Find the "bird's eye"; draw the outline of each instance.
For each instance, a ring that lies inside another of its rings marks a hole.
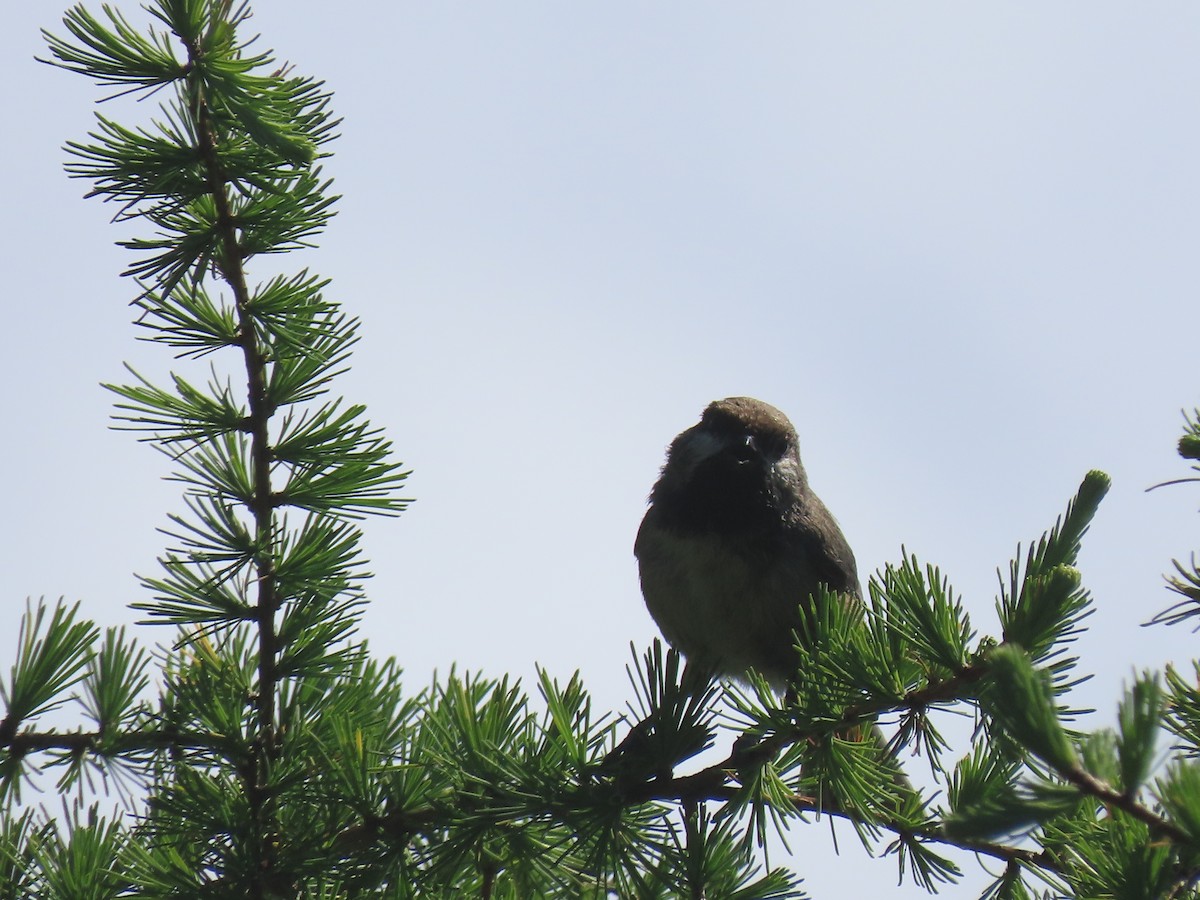
[[[776,460],[782,457],[786,451],[787,447],[787,441],[783,436],[777,435],[763,435],[756,438],[757,443],[764,457],[772,460]]]
[[[754,435],[750,434],[742,434],[737,436],[732,443],[733,455],[738,459],[744,461],[749,461],[761,453],[760,443]]]

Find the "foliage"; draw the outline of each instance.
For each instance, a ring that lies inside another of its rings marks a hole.
[[[1168,578],[1168,587],[1182,598],[1178,602],[1156,617],[1153,621],[1171,624],[1187,622],[1200,616],[1200,567],[1194,553],[1187,564],[1174,559],[1175,575]],[[1183,458],[1193,461],[1192,472],[1200,472],[1200,427],[1200,409],[1195,409],[1190,415],[1184,414],[1184,433],[1178,443],[1178,453]],[[1194,476],[1167,484],[1199,481],[1200,477]]]
[[[994,634],[979,634],[945,574],[908,553],[870,579],[865,616],[833,594],[819,596],[800,649],[805,677],[782,702],[763,681],[721,686],[656,644],[634,660],[635,721],[596,713],[578,677],[563,684],[542,673],[532,699],[518,683],[462,673],[410,692],[394,660],[377,661],[356,634],[369,572],[359,550],[361,518],[402,512],[405,472],[362,406],[331,396],[333,378],[346,369],[359,326],[306,270],[257,273],[257,267],[308,246],[332,218],[334,199],[319,167],[336,132],[323,84],[294,74],[243,37],[249,7],[229,0],[152,0],[145,32],[114,9],[68,11],[65,39],[46,34],[53,64],[129,94],[169,94],[154,124],[133,129],[101,115],[87,141],[70,143],[70,170],[150,235],[130,239],[140,325],[187,364],[209,363],[207,380],[177,373],[163,386],[132,372],[129,384],[113,385],[117,421],[171,458],[184,500],[139,610],[147,623],[172,629],[168,649],[150,653],[121,629],[102,632],[73,605],[31,603],[18,633],[16,661],[0,686],[1,897],[644,897],[779,898],[800,896],[798,876],[763,864],[764,843],[817,812],[849,820],[860,839],[932,892],[962,874],[946,848],[962,848],[1004,864],[985,897],[1195,897],[1200,870],[1200,672],[1142,673],[1120,700],[1115,731],[1073,731],[1074,641],[1092,607],[1075,565],[1081,541],[1109,485],[1103,473],[1089,473],[1056,525],[1010,564],[1001,580]],[[947,716],[966,710],[976,721],[975,740],[960,759],[940,730]],[[1165,620],[1194,616],[1200,573],[1179,563],[1171,587],[1185,598]],[[944,795],[914,788],[898,762],[907,747],[921,752]],[[65,809],[26,804],[26,790],[42,774],[54,775]],[[1181,454],[1200,457],[1200,413],[1188,419]],[[726,758],[705,765],[695,757],[736,735]],[[1178,741],[1169,764],[1158,766],[1163,729]],[[52,728],[47,714],[78,716],[77,728]],[[890,741],[873,723],[894,718]]]

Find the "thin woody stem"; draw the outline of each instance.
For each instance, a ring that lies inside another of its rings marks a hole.
[[[254,701],[259,734],[252,748],[256,758],[247,792],[253,818],[258,822],[262,848],[261,875],[256,886],[260,896],[265,896],[274,865],[275,812],[269,788],[271,767],[278,756],[276,725],[277,663],[279,644],[275,618],[280,602],[277,587],[276,561],[272,553],[275,531],[275,499],[271,483],[272,455],[268,424],[274,412],[269,401],[267,382],[267,352],[261,344],[250,307],[251,299],[246,279],[239,226],[229,197],[228,180],[219,152],[220,138],[200,80],[193,73],[203,57],[203,49],[197,40],[188,44],[190,86],[200,153],[216,212],[215,227],[221,241],[216,266],[233,293],[246,374],[249,415],[243,428],[249,433],[254,494],[246,502],[254,521],[255,541],[258,551],[254,562],[257,588],[256,619],[258,639],[258,683]]]

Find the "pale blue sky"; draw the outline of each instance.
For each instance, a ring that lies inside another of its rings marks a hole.
[[[1053,522],[1089,467],[1109,471],[1115,483],[1086,542],[1081,567],[1098,605],[1078,649],[1093,679],[1078,696],[1108,724],[1121,682],[1135,669],[1200,656],[1187,630],[1136,627],[1170,602],[1160,574],[1197,545],[1194,489],[1142,490],[1187,471],[1173,453],[1182,408],[1198,403],[1194,359],[1200,231],[1200,7],[1186,3],[511,3],[483,5],[257,0],[255,26],[280,56],[328,82],[345,125],[328,168],[345,200],[319,251],[256,264],[257,278],[305,266],[334,279],[332,294],[363,320],[363,338],[342,389],[392,435],[418,502],[401,520],[366,524],[375,578],[364,629],[376,652],[398,656],[415,688],[451,665],[530,677],[536,660],[564,678],[578,666],[604,708],[624,703],[629,641],[643,647],[656,633],[638,592],[631,542],[666,445],[712,398],[749,393],[779,406],[795,420],[811,481],[843,525],[865,577],[906,548],[948,573],[981,633],[993,630],[996,569]],[[162,353],[136,342],[111,211],[79,197],[86,186],[63,177],[61,144],[86,132],[95,91],[82,79],[34,63],[39,27],[59,28],[60,3],[28,0],[9,9],[0,38],[8,207],[3,226],[9,338],[2,361],[10,435],[0,452],[9,480],[0,591],[15,620],[28,595],[78,599],[104,624],[134,620],[123,605],[142,596],[131,572],[152,572],[167,512],[181,509],[163,457],[106,428],[109,399],[96,383],[122,379],[122,360],[161,372]],[[894,860],[862,865],[850,829],[841,829],[838,862],[823,824],[793,834],[798,865],[814,897],[859,896],[895,885]],[[978,875],[942,896],[975,897]],[[0,647],[3,671],[16,641],[12,630]]]

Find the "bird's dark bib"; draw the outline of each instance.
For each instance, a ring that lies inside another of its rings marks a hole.
[[[777,531],[781,525],[779,497],[759,468],[750,465],[734,466],[723,460],[713,460],[699,466],[684,491],[655,490],[653,500],[665,526],[682,534],[693,535],[735,535],[741,537],[767,535]]]

